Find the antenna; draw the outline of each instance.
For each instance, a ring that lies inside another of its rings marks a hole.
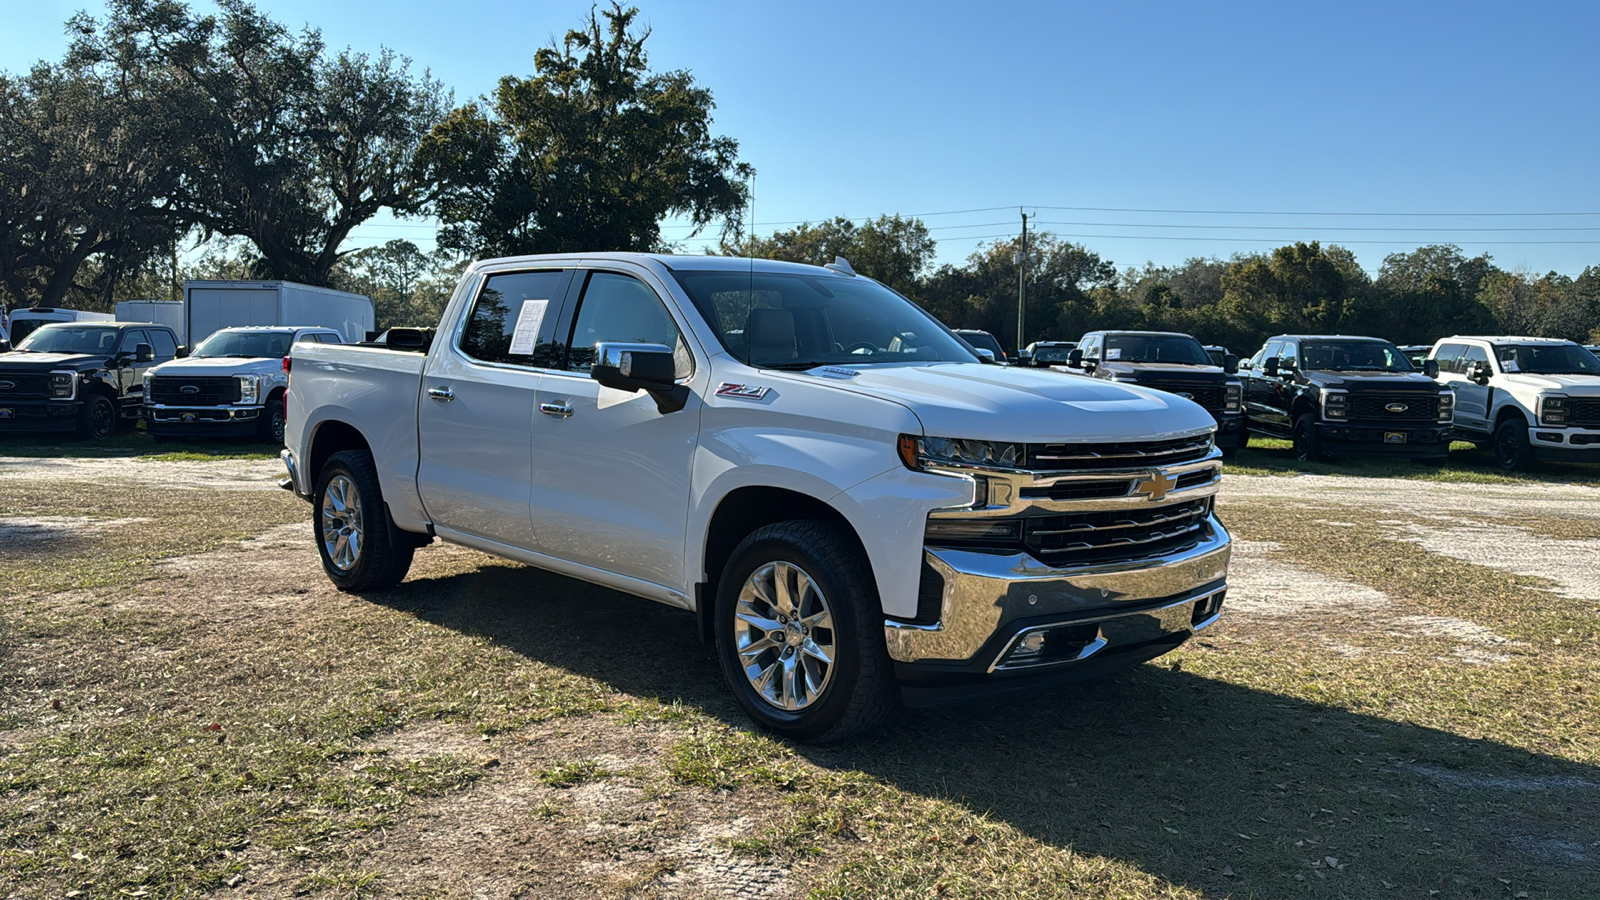
[[[823,266],[825,268],[840,274],[849,275],[853,276],[857,274],[848,261],[843,256],[836,256],[834,262]]]

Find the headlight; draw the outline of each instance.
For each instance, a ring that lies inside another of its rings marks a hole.
[[[146,372],[142,377],[143,390],[146,397],[149,398],[152,388],[152,383],[154,375],[152,370]]]
[[[1224,404],[1224,412],[1236,412],[1240,410],[1242,405],[1242,384],[1238,382],[1230,382],[1225,385]]]
[[[70,400],[75,399],[77,386],[77,372],[68,370],[62,371],[52,371],[49,376],[49,399]]]
[[[1444,391],[1439,394],[1438,417],[1438,422],[1442,424],[1449,424],[1453,422],[1453,415],[1455,403],[1455,395],[1453,391]]]
[[[1538,399],[1538,416],[1540,424],[1559,427],[1567,425],[1570,411],[1569,398],[1563,395],[1540,395]]]
[[[1322,400],[1323,416],[1327,419],[1343,419],[1348,418],[1348,393],[1344,391],[1330,391],[1323,391]]]
[[[260,401],[259,393],[260,381],[259,375],[240,375],[235,377],[238,383],[239,404],[246,405],[258,405]]]
[[[1000,468],[1018,468],[1023,464],[1024,450],[1022,445],[965,439],[932,438],[901,435],[898,448],[902,461],[909,469],[926,470],[929,464],[946,464]]]

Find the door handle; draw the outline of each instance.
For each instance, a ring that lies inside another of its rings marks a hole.
[[[455,398],[455,393],[450,387],[435,387],[427,389],[427,394],[432,398],[436,400],[449,402]]]
[[[563,418],[570,417],[574,412],[573,408],[569,405],[557,403],[541,403],[539,407],[540,411],[544,414],[559,418]]]

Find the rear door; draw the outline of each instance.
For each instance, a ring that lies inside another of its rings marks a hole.
[[[569,351],[560,371],[546,373],[539,385],[535,416],[532,518],[540,553],[671,588],[686,584],[685,536],[690,490],[690,469],[698,437],[701,408],[700,393],[692,388],[685,408],[662,414],[650,394],[605,388],[588,376],[595,344],[603,342],[653,343],[675,348],[679,381],[709,378],[704,366],[697,371],[685,331],[662,298],[664,288],[647,269],[620,265],[579,274],[581,294],[569,325],[562,325]]]
[[[449,343],[431,356],[423,375],[418,413],[419,445],[418,489],[429,517],[439,527],[525,549],[534,545],[529,515],[533,417],[542,368],[552,365],[556,316],[573,276],[569,268],[543,268],[490,273],[480,286],[455,335],[438,337]]]

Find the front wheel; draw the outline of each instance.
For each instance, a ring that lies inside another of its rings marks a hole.
[[[286,419],[282,394],[274,394],[269,398],[258,419],[257,436],[261,441],[268,441],[280,447],[283,445]]]
[[[109,438],[116,430],[118,413],[114,403],[108,397],[98,394],[91,394],[83,400],[78,413],[76,425],[76,435],[83,439],[99,441]]]
[[[314,532],[319,553],[326,574],[339,590],[358,592],[392,587],[403,580],[412,562],[415,548],[409,545],[396,546],[392,543],[380,488],[370,454],[362,450],[347,450],[332,455],[322,469],[314,496]]]
[[[1507,472],[1526,471],[1532,468],[1534,463],[1528,435],[1528,425],[1521,419],[1514,416],[1502,422],[1496,429],[1494,435],[1494,446],[1497,463],[1501,469]]]
[[[716,642],[724,673],[741,708],[760,726],[786,738],[818,742],[842,739],[880,724],[895,708],[897,696],[886,648],[878,598],[867,559],[850,535],[832,522],[799,519],[764,526],[746,537],[733,552],[719,583],[715,610]]]
[[[1314,462],[1321,461],[1324,457],[1320,438],[1317,432],[1315,416],[1307,412],[1296,419],[1292,435],[1293,447],[1297,461]]]

